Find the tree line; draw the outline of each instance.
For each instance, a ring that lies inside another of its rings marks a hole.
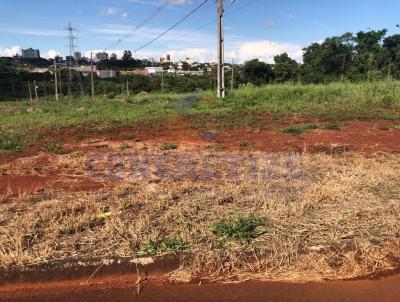
[[[274,60],[274,64],[268,64],[255,60],[250,61],[245,64],[242,71],[244,80],[256,85],[264,84],[272,82],[282,83],[289,81],[298,81],[306,83],[319,83],[343,80],[356,81],[391,79],[400,79],[400,34],[387,36],[387,29],[378,30],[361,31],[356,34],[348,33],[338,36],[330,37],[321,42],[316,42],[303,49],[303,63],[298,63],[286,54],[275,56]]]

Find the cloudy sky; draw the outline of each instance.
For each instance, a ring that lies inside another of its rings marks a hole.
[[[0,56],[14,55],[22,48],[39,48],[43,57],[53,57],[56,53],[65,56],[67,52],[66,28],[69,21],[76,28],[78,39],[76,43],[83,54],[106,49],[120,55],[124,49],[135,50],[161,33],[205,0],[43,0],[37,1],[15,0],[0,0],[1,13],[0,24]],[[355,32],[362,30],[388,28],[390,35],[400,31],[395,26],[400,20],[400,0],[238,0],[231,6],[231,0],[225,0],[226,14],[225,23],[226,45],[226,57],[241,62],[254,58],[271,61],[274,55],[286,52],[295,59],[301,60],[302,48],[312,42],[321,40],[328,36],[338,35],[348,31]],[[214,0],[209,0],[202,8],[176,28],[152,44],[136,53],[135,57],[157,58],[169,53],[174,61],[188,56],[201,61],[215,60],[216,38],[216,5]]]

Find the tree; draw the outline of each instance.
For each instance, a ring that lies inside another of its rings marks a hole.
[[[386,54],[387,54],[388,74],[391,78],[393,76],[398,79],[400,76],[400,36],[399,34],[387,37],[383,40],[383,48]]]
[[[388,57],[382,46],[383,39],[387,32],[387,29],[377,31],[373,30],[366,32],[361,31],[357,33],[356,37],[354,38],[355,46],[355,58],[352,73],[358,75],[358,77],[365,78],[365,75],[370,81],[374,74],[387,68]]]
[[[132,52],[129,50],[125,50],[123,54],[122,59],[125,61],[131,60],[132,58]]]
[[[287,53],[283,53],[283,54],[275,56],[274,59],[275,64],[274,67],[275,81],[281,83],[297,79],[298,69],[298,64],[295,60],[291,59]]]
[[[251,84],[258,85],[266,84],[274,79],[274,74],[271,65],[265,63],[258,60],[259,59],[255,59],[250,61],[246,62],[243,70],[244,80]]]
[[[353,41],[353,37],[351,33],[347,33],[341,36],[328,38],[323,43],[313,43],[308,47],[304,49],[304,57],[303,55],[304,64],[302,68],[303,78],[308,82],[322,82],[328,80],[336,80],[343,76],[345,76],[351,67],[352,67],[354,46]]]

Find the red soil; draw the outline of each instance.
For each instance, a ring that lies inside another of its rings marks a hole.
[[[29,283],[0,286],[0,301],[28,302],[48,302],[52,301],[63,302],[75,302],[80,301],[84,302],[133,301],[157,301],[190,302],[205,301],[210,302],[239,301],[254,302],[258,301],[281,302],[340,302],[344,301],[359,302],[398,302],[400,295],[400,276],[393,276],[378,280],[339,281],[322,283],[293,283],[252,281],[241,283],[202,283],[174,284],[152,276],[147,279],[142,276],[139,283],[135,273],[104,276],[88,280],[88,278],[63,281],[52,281],[48,282],[44,280],[40,283]]]
[[[324,130],[314,130],[299,135],[285,134],[280,130],[300,122],[282,121],[278,123],[266,119],[264,126],[260,128],[253,127],[224,129],[222,133],[209,133],[205,130],[194,129],[189,122],[166,123],[154,128],[137,127],[133,128],[126,127],[112,133],[93,135],[79,142],[74,135],[74,129],[66,129],[60,137],[64,145],[63,152],[78,151],[93,151],[103,153],[115,152],[123,142],[133,144],[138,141],[145,145],[153,145],[157,146],[167,143],[174,143],[179,145],[179,149],[205,150],[207,146],[217,143],[223,147],[225,151],[238,150],[246,150],[250,147],[240,147],[240,141],[249,141],[251,150],[269,152],[284,152],[288,151],[337,154],[349,151],[367,154],[377,152],[400,153],[400,131],[392,128],[400,123],[396,121],[351,121],[344,124],[344,128],[338,131]],[[34,170],[41,176],[31,175],[0,175],[0,195],[12,195],[37,192],[47,188],[63,189],[73,191],[89,191],[101,188],[105,185],[83,177],[71,178],[60,177],[63,171],[47,171],[46,166],[51,164],[53,155],[46,154],[33,160]],[[16,153],[7,155],[0,155],[0,163],[10,163],[18,157],[30,157],[40,152],[39,144],[35,147],[31,147]],[[311,124],[322,124],[317,121],[301,121]],[[100,143],[105,140],[109,143]]]
[[[27,175],[0,175],[0,196],[3,195],[8,196],[12,195],[29,194],[36,193],[42,191],[47,188],[62,189],[75,192],[97,190],[103,187],[103,184],[96,182],[83,178],[78,181],[71,181],[61,180],[55,175],[49,176]]]

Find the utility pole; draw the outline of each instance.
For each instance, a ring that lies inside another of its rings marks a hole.
[[[73,62],[73,58],[75,51],[75,45],[74,40],[76,40],[76,38],[74,35],[74,30],[76,30],[72,27],[71,23],[69,23],[67,28],[65,29],[68,31],[69,47],[70,56],[69,57],[69,83],[68,92],[70,100],[72,97],[72,72]]]
[[[62,86],[62,81],[61,72],[61,68],[60,68],[58,76],[59,76],[59,93],[61,98],[63,97]]]
[[[55,93],[56,101],[60,100],[59,99],[58,92],[58,82],[57,71],[57,67],[56,58],[54,58],[54,68],[55,84]]]
[[[234,90],[234,58],[230,59],[232,60],[232,64],[231,67],[232,71],[231,80],[231,94]]]
[[[162,93],[164,93],[164,72],[163,70],[161,76],[162,80],[161,85]]]
[[[129,86],[129,79],[127,79],[126,84],[127,94],[128,99],[130,95]]]
[[[93,54],[91,51],[91,89],[92,101],[93,101],[95,96],[93,95],[95,95],[94,88],[94,82],[93,67]]]
[[[38,88],[36,84],[36,82],[34,79],[34,88],[36,101],[38,101],[38,99],[37,88]]]
[[[46,102],[47,100],[47,94],[46,85],[44,82],[43,86],[44,92],[44,96]]]
[[[32,100],[32,94],[30,82],[29,80],[28,82],[29,96],[31,102]]]
[[[217,94],[218,98],[224,98],[225,96],[225,87],[224,64],[224,40],[223,17],[224,12],[223,5],[223,0],[218,0],[218,16],[217,20],[218,24],[218,41],[217,45],[218,51],[218,63],[217,69],[218,83]]]

